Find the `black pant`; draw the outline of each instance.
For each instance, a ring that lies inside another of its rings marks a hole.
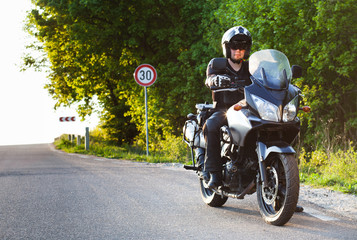
[[[205,166],[204,170],[208,172],[221,171],[222,169],[222,165],[220,153],[220,129],[223,125],[227,124],[226,113],[226,109],[221,109],[223,110],[218,110],[211,115],[207,120],[203,128],[203,131],[206,143],[206,147]]]

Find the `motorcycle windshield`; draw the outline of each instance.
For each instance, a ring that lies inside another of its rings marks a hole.
[[[254,78],[262,83],[267,88],[275,90],[279,90],[286,89],[288,86],[292,77],[292,73],[288,59],[282,52],[271,49],[263,50],[253,53],[249,59],[249,70],[251,74]]]

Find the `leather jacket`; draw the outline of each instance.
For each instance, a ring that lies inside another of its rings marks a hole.
[[[245,80],[245,87],[252,83],[250,79],[251,74],[249,72],[249,66],[248,61],[243,61],[242,66],[239,71],[235,71],[228,62],[226,69],[222,70],[218,71],[219,70],[212,69],[211,65],[213,58],[208,65],[206,73],[207,76],[205,84],[208,87],[212,86],[216,75],[222,75],[229,76],[232,82],[236,82],[238,80]],[[221,108],[227,109],[231,106],[243,99],[244,99],[244,93],[237,90],[238,91],[232,91],[212,92],[212,97],[216,108],[223,109]]]

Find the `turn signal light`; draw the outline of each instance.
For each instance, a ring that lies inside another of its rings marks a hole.
[[[308,106],[304,106],[300,109],[307,113],[309,113],[311,110],[312,109]]]
[[[235,111],[240,111],[243,107],[239,104],[235,104],[233,108]]]

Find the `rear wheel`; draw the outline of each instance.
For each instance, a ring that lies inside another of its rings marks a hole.
[[[268,223],[279,226],[283,225],[288,222],[294,213],[297,204],[299,193],[299,173],[297,164],[293,155],[285,154],[273,154],[266,161],[266,167],[267,183],[260,183],[258,180],[257,187],[257,198],[261,214],[265,221]]]
[[[200,179],[200,184],[201,196],[204,202],[208,205],[212,207],[219,207],[225,204],[228,198],[220,195],[216,193],[207,187],[207,183],[202,179]]]

